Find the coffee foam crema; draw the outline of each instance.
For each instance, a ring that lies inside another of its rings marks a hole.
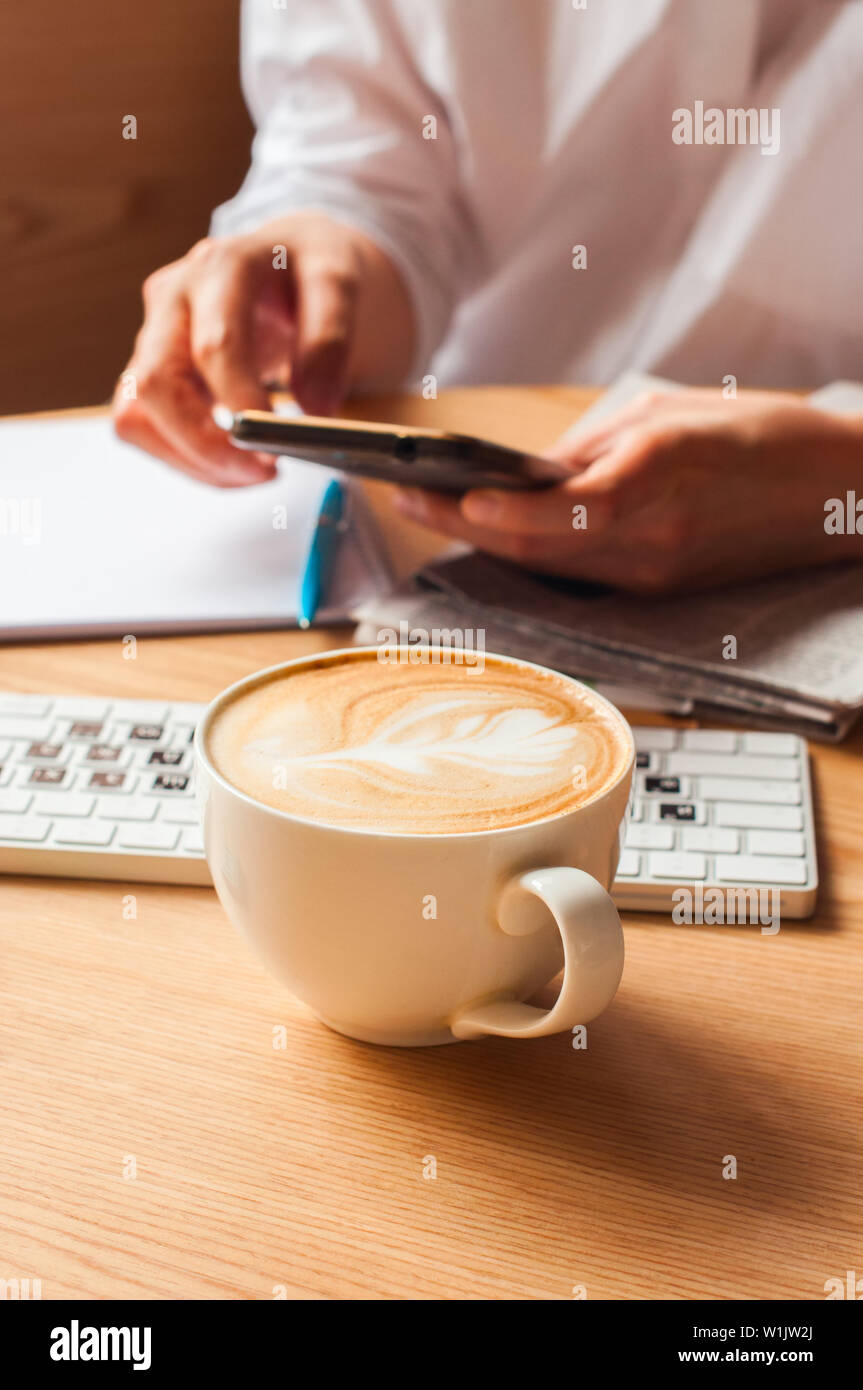
[[[384,664],[373,654],[325,661],[271,678],[233,698],[215,718],[209,738],[209,753],[223,778],[255,799],[283,811],[330,825],[427,834],[465,833],[530,823],[575,807],[595,798],[621,777],[629,761],[630,743],[622,720],[587,691],[554,674],[487,657],[483,670],[455,664]]]

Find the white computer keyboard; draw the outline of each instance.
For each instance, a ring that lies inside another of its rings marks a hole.
[[[0,872],[189,884],[209,884],[194,795],[192,735],[202,704],[0,694]],[[670,911],[680,886],[779,889],[782,915],[802,918],[813,911],[817,884],[814,824],[806,742],[792,735],[641,727],[634,730],[639,759],[614,893],[618,907]]]
[[[708,888],[778,890],[781,916],[796,918],[813,913],[818,883],[813,809],[807,744],[792,734],[635,727],[637,762],[631,802],[613,894],[618,907],[666,911],[678,902],[673,893],[683,885],[702,888],[701,903]]]
[[[0,872],[194,884],[210,883],[194,796],[192,739],[196,722],[205,706],[199,704],[0,694]]]

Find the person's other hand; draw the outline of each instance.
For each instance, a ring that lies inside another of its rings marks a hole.
[[[308,414],[329,415],[337,411],[349,383],[398,381],[410,365],[414,322],[402,279],[382,251],[359,232],[317,213],[287,215],[247,234],[198,242],[183,258],[156,271],[143,283],[144,321],[113,397],[116,433],[200,480],[227,487],[268,480],[276,470],[269,455],[240,452],[212,419],[212,407],[219,403],[233,411],[271,408],[265,381],[287,385]]]
[[[458,500],[416,489],[400,490],[395,501],[399,511],[425,525],[537,571],[592,580],[647,595],[720,585],[804,565],[825,564],[855,555],[863,560],[863,538],[825,533],[825,502],[860,484],[863,467],[863,420],[830,416],[782,393],[753,392],[728,400],[717,390],[691,390],[649,393],[605,421],[581,427],[576,423],[546,454],[569,467],[573,476],[548,489],[529,493],[474,489]]]

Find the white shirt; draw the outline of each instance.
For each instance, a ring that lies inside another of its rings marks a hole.
[[[731,373],[742,386],[814,387],[837,377],[863,378],[863,2],[849,0],[583,0],[468,0],[244,0],[242,54],[243,87],[257,127],[251,169],[238,195],[214,213],[213,234],[231,234],[293,209],[318,208],[365,231],[389,253],[403,273],[415,305],[419,339],[414,374],[433,372],[441,384],[546,381],[606,383],[627,367],[655,372],[693,383],[718,384]],[[710,108],[760,111],[762,143],[728,143],[735,118],[727,117],[726,143],[707,143],[720,129]],[[684,112],[691,112],[692,144],[676,142],[686,132]]]

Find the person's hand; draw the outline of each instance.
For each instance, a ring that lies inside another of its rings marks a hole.
[[[265,381],[287,385],[308,414],[329,415],[337,411],[348,384],[398,382],[410,364],[413,330],[412,314],[404,284],[388,258],[365,236],[318,213],[288,215],[245,235],[200,241],[187,255],[150,275],[143,286],[144,321],[114,395],[114,422],[118,435],[199,479],[225,487],[265,481],[276,472],[270,456],[239,451],[212,419],[212,407],[219,403],[233,411],[271,408]]]
[[[474,489],[458,500],[416,489],[401,490],[395,499],[398,510],[416,521],[534,570],[593,580],[638,593],[659,594],[719,585],[800,566],[828,563],[855,555],[863,560],[863,538],[825,533],[825,502],[857,486],[863,494],[863,420],[833,417],[781,393],[753,392],[728,400],[717,390],[691,390],[647,394],[606,421],[569,430],[546,454],[570,468],[572,476],[552,488],[529,493]]]

